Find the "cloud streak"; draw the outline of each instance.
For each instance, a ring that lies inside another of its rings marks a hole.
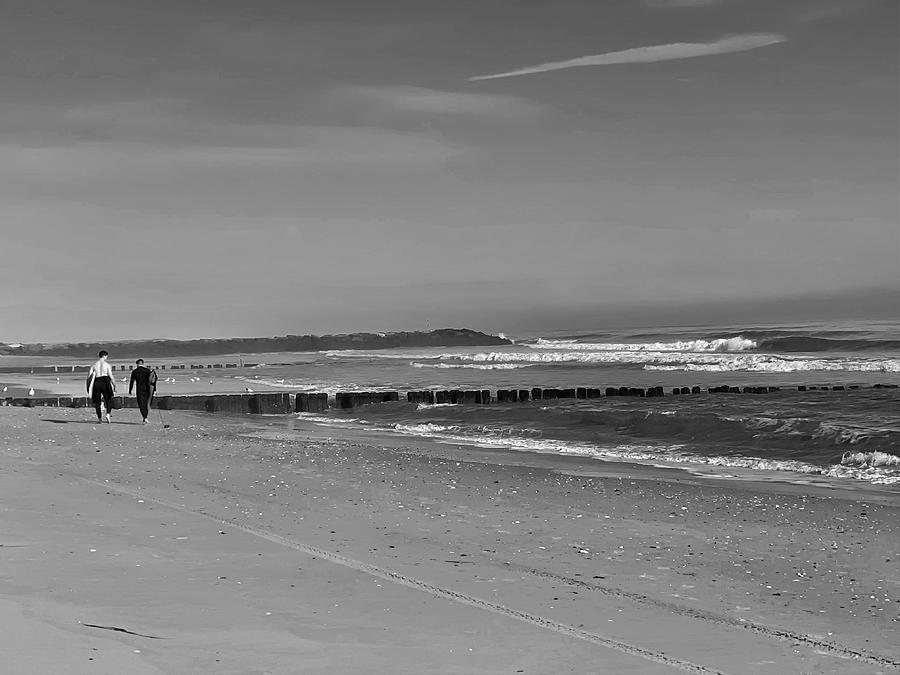
[[[700,43],[681,42],[640,47],[531,66],[505,72],[471,77],[469,81],[475,81],[520,76],[577,67],[615,65],[676,60],[747,51],[784,42],[788,39],[782,35],[770,33],[756,33],[752,34],[726,36],[712,42]]]
[[[410,113],[430,116],[443,115],[504,119],[530,119],[541,113],[541,106],[516,96],[475,93],[465,93],[409,86],[341,86],[332,93],[332,98],[340,99],[344,103],[371,110],[398,113]]]

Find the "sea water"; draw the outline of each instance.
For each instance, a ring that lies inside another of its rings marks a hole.
[[[707,475],[777,478],[799,482],[816,481],[900,486],[900,390],[873,386],[900,383],[900,321],[754,326],[697,326],[583,331],[561,330],[508,336],[514,344],[500,347],[349,350],[267,355],[259,365],[228,376],[255,390],[310,391],[488,389],[663,386],[664,398],[611,397],[478,405],[413,405],[403,401],[302,416],[311,424],[366,429],[460,445],[587,457],[603,461],[624,461],[676,467]],[[781,386],[781,391],[764,394],[708,394],[709,386]],[[672,387],[701,387],[704,393],[672,396]],[[799,393],[798,385],[817,388]]]

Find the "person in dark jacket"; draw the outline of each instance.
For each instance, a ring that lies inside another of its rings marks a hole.
[[[146,424],[148,420],[149,409],[150,403],[154,393],[155,385],[155,372],[143,365],[143,359],[137,359],[136,366],[132,371],[129,386],[129,395],[131,395],[133,389],[136,389],[136,396],[138,405],[143,419],[142,424]]]

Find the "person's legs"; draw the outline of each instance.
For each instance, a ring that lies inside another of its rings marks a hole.
[[[106,414],[107,422],[111,424],[112,397],[112,389],[110,385],[104,394],[104,400],[106,408]]]
[[[101,393],[98,387],[98,383],[95,382],[94,389],[92,395],[92,401],[94,405],[98,422],[102,422],[101,407]]]
[[[149,411],[149,402],[150,396],[149,392],[143,392],[138,389],[136,396],[138,404],[144,423],[147,422]]]
[[[106,409],[107,421],[110,421],[110,413],[112,409],[112,399],[113,391],[111,381],[109,377],[99,377],[94,380],[92,392],[92,399],[98,420],[102,423],[101,402],[105,405]]]

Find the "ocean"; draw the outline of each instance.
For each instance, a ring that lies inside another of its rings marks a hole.
[[[260,364],[233,374],[219,371],[215,376],[236,378],[235,390],[341,391],[478,389],[589,388],[662,386],[666,396],[659,398],[609,397],[479,405],[416,405],[402,401],[299,416],[312,425],[375,431],[459,445],[591,458],[601,462],[633,462],[673,468],[712,477],[868,486],[900,486],[900,390],[886,386],[900,383],[900,321],[858,322],[748,326],[686,326],[629,329],[563,330],[508,336],[514,343],[503,347],[349,350],[244,356]],[[707,393],[708,387],[781,387],[771,393]],[[674,387],[702,387],[703,394],[672,395]]]

